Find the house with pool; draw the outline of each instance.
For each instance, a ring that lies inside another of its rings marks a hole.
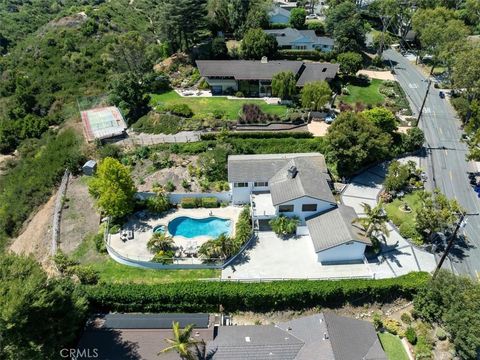
[[[300,153],[296,154],[234,155],[228,157],[228,180],[230,184],[232,195],[232,201],[233,205],[250,204],[252,217],[255,227],[260,231],[268,228],[268,221],[280,215],[284,215],[290,217],[295,216],[299,218],[300,224],[297,228],[297,235],[310,237],[315,252],[318,260],[321,264],[363,261],[366,245],[372,245],[369,239],[364,236],[362,230],[352,223],[357,217],[353,208],[337,203],[332,191],[333,186],[323,155],[319,153]]]

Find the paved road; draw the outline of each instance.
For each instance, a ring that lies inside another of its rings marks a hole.
[[[459,121],[456,117],[455,112],[446,99],[440,99],[438,91],[432,85],[419,126],[424,130],[426,138],[426,153],[421,165],[428,170],[430,188],[439,187],[449,198],[456,198],[468,213],[480,213],[480,200],[469,184],[467,174],[467,163],[466,158],[467,146],[460,141],[462,132]],[[418,69],[399,53],[393,50],[387,50],[384,54],[384,58],[391,61],[395,68],[396,77],[411,102],[413,112],[417,116],[427,89],[427,79]],[[467,225],[464,230],[466,241],[458,244],[452,252],[452,260],[456,271],[476,277],[480,277],[480,216],[469,216]]]

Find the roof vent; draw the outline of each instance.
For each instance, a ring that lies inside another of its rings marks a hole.
[[[251,340],[249,336],[246,336],[245,339],[246,342],[251,342]]]
[[[325,331],[323,335],[323,340],[325,340],[329,339],[328,335]]]
[[[287,327],[287,331],[291,331],[293,329],[291,327]]]
[[[326,72],[327,68],[325,66],[322,70],[322,72]]]
[[[297,166],[291,166],[288,170],[288,177],[292,179],[295,178],[298,173],[298,171],[296,167]]]
[[[268,58],[265,56],[264,55],[261,59],[261,63],[264,64],[268,63]]]

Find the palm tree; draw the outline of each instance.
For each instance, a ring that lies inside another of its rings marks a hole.
[[[207,259],[226,259],[228,258],[238,251],[238,247],[236,245],[234,240],[225,234],[222,234],[215,239],[213,239],[208,241],[201,246],[198,253]]]
[[[166,251],[171,250],[174,246],[174,242],[173,238],[169,236],[164,233],[153,233],[152,237],[150,239],[147,244],[147,249],[153,253],[155,254],[159,252],[160,251]]]
[[[384,234],[385,236],[389,236],[389,231],[387,227],[387,216],[383,208],[383,203],[381,200],[376,206],[372,208],[369,204],[363,203],[362,204],[363,209],[366,216],[364,217],[355,219],[352,223],[358,223],[362,227],[366,237],[367,237],[373,241],[374,245],[378,242],[377,234]]]
[[[202,341],[196,340],[191,336],[193,329],[193,324],[189,324],[182,330],[180,329],[179,322],[172,322],[173,339],[165,339],[170,345],[159,352],[157,355],[170,352],[175,351],[179,354],[180,358],[184,360],[196,360],[200,359],[198,355],[199,351],[199,344],[202,344]]]

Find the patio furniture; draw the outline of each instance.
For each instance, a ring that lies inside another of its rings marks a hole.
[[[128,230],[127,233],[127,238],[130,240],[134,238],[134,232],[132,230]]]

